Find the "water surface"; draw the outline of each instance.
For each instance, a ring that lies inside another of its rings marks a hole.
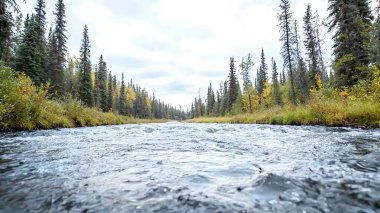
[[[160,124],[128,125],[86,128],[50,130],[31,132],[5,133],[0,135],[0,212],[199,212],[380,212],[380,130],[365,130],[346,128],[277,126],[261,125],[193,124],[173,123]]]

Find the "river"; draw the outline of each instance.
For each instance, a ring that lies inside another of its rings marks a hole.
[[[204,124],[172,123],[159,124],[127,125],[69,129],[46,130],[30,132],[0,133],[0,212],[181,212],[380,212],[380,130],[365,130],[348,128],[254,125]]]

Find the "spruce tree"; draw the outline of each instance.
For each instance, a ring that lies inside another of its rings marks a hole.
[[[88,33],[88,29],[87,24],[84,29],[83,37],[80,52],[80,64],[79,66],[80,78],[79,95],[80,99],[86,106],[91,107],[93,106],[93,98],[92,87],[91,74],[90,47],[90,43]]]
[[[293,73],[294,65],[294,37],[291,24],[292,22],[292,18],[293,14],[290,10],[290,5],[288,0],[281,0],[280,8],[280,12],[278,14],[279,24],[281,35],[280,40],[283,44],[281,51],[281,55],[282,55],[284,62],[284,66],[287,67],[289,75],[290,83],[290,92],[293,105],[297,104],[296,100],[295,85],[294,77]]]
[[[126,115],[126,99],[125,88],[126,90],[124,79],[124,73],[122,73],[122,78],[120,90],[119,105],[119,114],[122,115]]]
[[[111,111],[113,106],[113,79],[112,74],[113,73],[109,72],[108,79],[108,88],[107,93],[108,91],[107,96],[107,107],[105,111]]]
[[[298,25],[296,20],[295,22],[294,29],[295,43],[296,49],[297,67],[296,74],[295,74],[297,85],[300,91],[300,102],[305,103],[309,95],[308,81],[307,76],[307,70],[306,65],[302,56],[302,55],[299,42]],[[315,75],[313,79],[315,79],[317,75]]]
[[[233,104],[235,103],[239,96],[240,92],[239,83],[236,74],[235,64],[235,60],[234,57],[231,57],[230,60],[230,70],[228,78],[228,89],[227,110],[228,112],[231,111]]]
[[[211,82],[208,88],[207,97],[206,102],[207,100],[206,113],[208,115],[212,114],[214,109],[215,103],[215,97],[214,92],[212,88],[212,85]]]
[[[15,70],[24,72],[31,78],[35,85],[39,85],[46,82],[46,73],[45,60],[46,52],[44,52],[40,42],[39,31],[40,27],[35,15],[33,14],[30,18],[30,20],[28,15],[24,24],[24,29],[22,41],[18,49],[17,49],[15,61],[14,66]]]
[[[67,39],[65,34],[66,30],[65,11],[65,7],[62,0],[58,0],[55,6],[57,10],[54,12],[55,18],[55,27],[53,33],[54,43],[49,41],[49,56],[48,60],[50,65],[48,68],[52,85],[59,94],[63,96],[64,88],[64,72],[66,60],[66,51],[67,53],[66,41]],[[55,52],[50,52],[53,48]]]
[[[265,56],[263,48],[261,52],[260,66],[258,75],[257,88],[258,92],[260,96],[262,95],[264,90],[265,84],[268,81],[267,74],[268,67],[267,66]]]
[[[312,11],[311,6],[310,4],[307,4],[307,6],[305,14],[303,18],[304,24],[304,34],[305,38],[304,41],[304,45],[305,45],[308,57],[308,61],[310,65],[309,68],[309,72],[311,77],[311,82],[314,86],[315,84],[315,77],[317,74],[321,75],[320,71],[318,67],[318,50],[316,33],[315,24],[315,18]]]
[[[277,105],[281,105],[282,103],[281,95],[280,90],[280,84],[278,80],[278,76],[277,65],[274,59],[272,57],[272,77],[273,87],[272,96],[275,104]]]
[[[354,0],[350,1],[334,0],[329,0],[329,32],[335,31],[333,36],[334,46],[333,45],[335,59],[334,60],[335,79],[337,86],[342,87],[355,85],[361,80],[367,79],[369,74],[369,68],[368,66],[370,62],[369,50],[371,19],[372,19],[370,6],[368,0]]]
[[[101,109],[105,112],[109,111],[108,107],[107,90],[107,85],[106,87],[107,79],[107,65],[105,61],[103,59],[103,55],[101,55],[99,60],[98,67],[97,84],[99,91],[99,104]]]
[[[12,48],[12,27],[14,26],[14,22],[12,14],[12,11],[19,12],[19,9],[17,4],[15,0],[1,0],[0,3],[0,60],[4,61],[7,66],[11,63],[12,55],[11,46]]]

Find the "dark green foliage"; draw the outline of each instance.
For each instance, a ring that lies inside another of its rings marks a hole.
[[[12,52],[11,48],[12,46],[12,27],[14,26],[12,13],[11,10],[15,11],[16,9],[18,12],[18,7],[15,0],[0,0],[0,60],[4,61],[7,65],[11,62],[12,56]]]
[[[109,72],[108,79],[108,87],[107,102],[107,106],[105,111],[111,111],[113,106],[113,88],[114,90],[113,81],[112,74],[113,73]]]
[[[273,89],[272,94],[273,100],[276,105],[280,105],[282,104],[282,100],[280,92],[280,84],[278,80],[278,72],[276,63],[274,59],[272,57],[272,75]]]
[[[298,26],[297,21],[295,21],[294,29],[295,43],[296,48],[297,68],[295,74],[296,78],[297,88],[299,89],[300,95],[300,99],[301,103],[305,103],[307,99],[309,96],[309,90],[307,74],[307,69],[304,60],[301,55],[300,45],[299,41]],[[309,74],[313,75],[313,72],[309,72]],[[315,75],[314,74],[314,78],[311,79],[315,79]]]
[[[206,114],[209,115],[213,113],[215,104],[215,96],[214,92],[212,88],[212,84],[210,83],[207,94],[207,98],[206,100],[207,104],[206,109]]]
[[[231,57],[230,60],[230,71],[228,77],[228,98],[227,111],[229,112],[232,108],[233,104],[235,104],[235,103],[238,98],[240,94],[240,89],[238,80],[236,74],[235,64],[235,60],[234,57]]]
[[[65,8],[62,0],[58,0],[54,14],[56,16],[55,21],[55,26],[54,30],[49,33],[49,45],[48,50],[49,48],[48,61],[48,71],[53,88],[57,91],[59,95],[63,95],[64,91],[64,69],[66,61],[65,57],[67,49],[66,45],[65,24],[66,26],[65,15]]]
[[[16,57],[14,67],[17,71],[21,71],[26,73],[32,80],[36,85],[41,85],[39,84],[47,82],[46,64],[45,66],[46,60],[45,42],[40,39],[40,27],[35,15],[32,15],[30,19],[27,17],[24,24],[24,29],[22,41],[16,53]]]
[[[334,52],[335,58],[334,63],[335,77],[335,81],[338,87],[352,86],[356,84],[361,80],[367,79],[369,74],[369,68],[368,66],[370,62],[369,47],[370,39],[371,19],[372,19],[370,6],[368,0],[329,0],[329,30],[336,32],[333,36],[334,44]]]
[[[99,105],[101,109],[105,112],[109,111],[108,105],[107,92],[107,65],[105,61],[104,62],[103,57],[101,54],[99,61],[97,73],[97,88],[99,95]]]
[[[280,40],[283,44],[281,51],[282,56],[284,61],[284,67],[287,67],[289,75],[290,83],[290,92],[293,105],[296,105],[296,101],[295,86],[293,71],[294,67],[294,60],[293,60],[295,49],[294,50],[295,37],[291,26],[292,20],[293,15],[290,10],[290,5],[288,0],[281,0],[280,8],[280,12],[278,14],[279,24],[281,35]]]
[[[122,78],[120,91],[119,104],[119,114],[121,115],[125,115],[127,114],[126,109],[126,96],[125,92],[126,88],[124,80],[124,73],[122,73]]]
[[[264,50],[262,49],[261,53],[260,66],[257,78],[257,90],[260,96],[262,95],[264,90],[265,84],[268,80],[267,73],[268,68],[266,62],[265,56],[264,54]]]
[[[90,48],[90,44],[87,25],[86,25],[84,29],[83,37],[80,52],[80,61],[79,68],[80,76],[79,93],[79,97],[82,102],[87,106],[92,107],[94,103],[93,99],[92,88],[91,73]]]

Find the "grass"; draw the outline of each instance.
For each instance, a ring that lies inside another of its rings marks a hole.
[[[259,110],[251,114],[241,114],[222,117],[203,117],[191,119],[187,122],[200,123],[221,123],[244,124],[266,124],[289,125],[313,125],[336,126],[347,126],[367,128],[380,128],[380,103],[373,101],[362,101],[358,100],[354,101],[344,100],[332,100],[328,101],[316,100],[312,100],[308,104],[295,107],[291,106],[275,107]]]
[[[98,109],[85,107],[81,102],[68,98],[61,100],[52,100],[47,98],[48,88],[41,87],[36,89],[30,78],[23,74],[15,73],[12,69],[5,67],[0,63],[0,131],[33,130],[40,129],[67,128],[91,126],[127,124],[164,122],[167,120],[143,119],[136,119],[126,116],[122,116],[111,113],[106,113],[102,112]]]

